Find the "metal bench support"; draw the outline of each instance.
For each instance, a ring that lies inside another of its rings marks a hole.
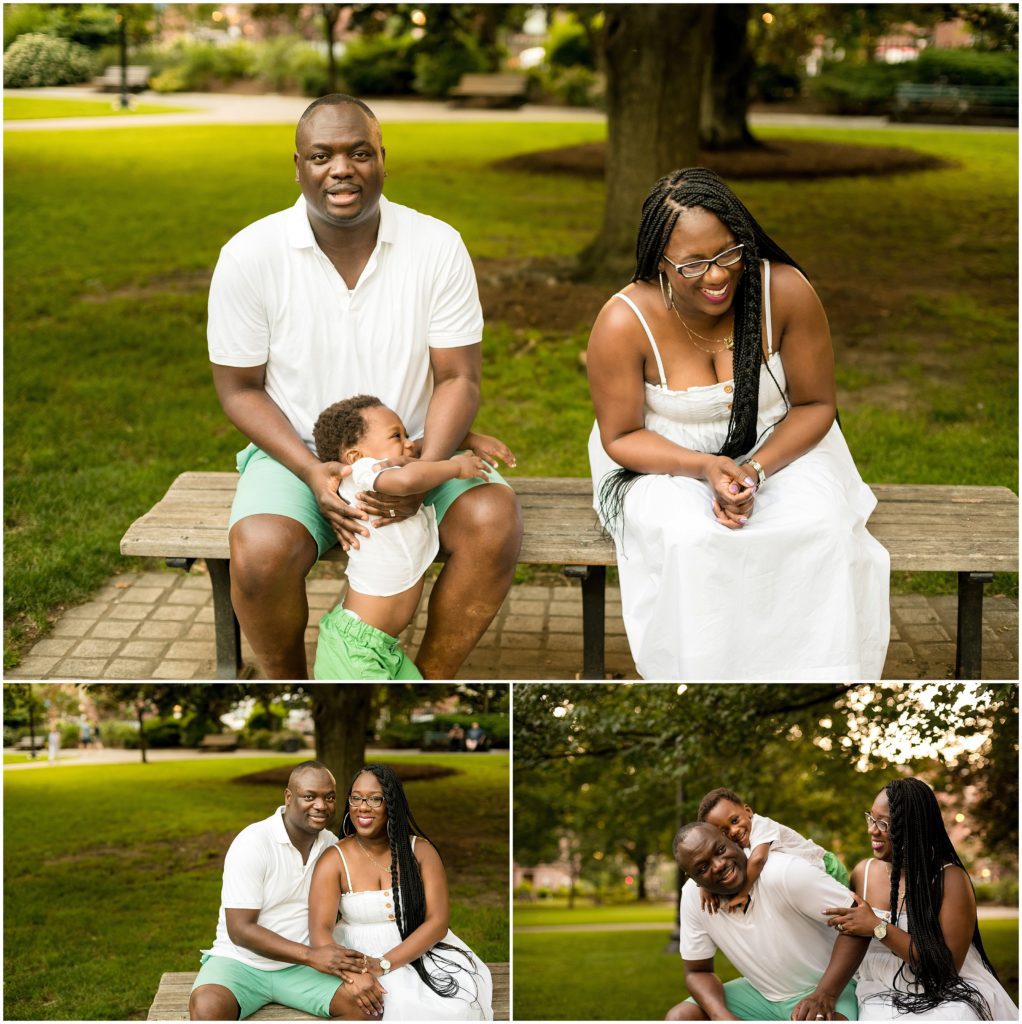
[[[605,601],[606,567],[601,565],[584,566],[566,566],[563,571],[567,577],[581,579],[583,606],[583,665],[581,678],[603,680],[605,676]]]
[[[985,584],[992,580],[993,572],[958,572],[957,640],[955,678],[960,679],[980,679],[982,663],[982,611]]]
[[[240,677],[242,667],[240,627],[231,603],[230,560],[206,558],[211,580],[213,596],[216,645],[216,675],[218,679],[236,679]]]

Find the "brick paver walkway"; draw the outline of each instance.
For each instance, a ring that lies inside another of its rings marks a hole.
[[[209,579],[198,566],[189,574],[165,572],[124,573],[113,578],[88,603],[67,609],[47,637],[36,643],[17,668],[7,671],[7,678],[140,679],[210,679],[214,670],[214,625]],[[497,679],[573,679],[580,670],[582,657],[581,588],[555,576],[547,582],[516,585],[461,673],[462,678]],[[953,676],[957,600],[952,596],[903,595],[892,598],[892,638],[884,674],[885,679],[947,679]],[[1003,597],[987,597],[984,610],[984,678],[1018,679],[1018,600]],[[617,678],[637,678],[622,624],[619,591],[608,586],[607,609],[606,669]],[[320,566],[308,583],[311,623],[306,635],[310,666],[313,662],[318,619],[335,604],[344,584],[333,565]],[[424,601],[416,620],[402,638],[413,652],[421,641],[426,614]],[[252,663],[251,651],[243,640],[245,663]]]

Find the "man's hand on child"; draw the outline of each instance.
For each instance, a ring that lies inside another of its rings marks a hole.
[[[337,493],[342,479],[351,474],[351,467],[337,461],[314,464],[304,478],[306,483],[312,491],[322,514],[326,518],[345,551],[359,546],[358,538],[360,534],[367,536],[369,532],[362,521],[368,517],[355,507],[347,504]]]
[[[360,506],[372,519],[372,526],[379,528],[408,519],[416,514],[425,495],[423,494],[400,496],[386,494],[376,491],[360,492],[355,496]]]
[[[452,457],[450,461],[457,468],[457,479],[469,479],[476,478],[488,480],[491,467],[489,463],[477,455],[470,452],[465,452]]]
[[[502,461],[510,468],[516,468],[516,458],[509,448],[502,441],[495,437],[470,431],[464,441],[462,447],[469,449],[490,464],[495,467],[498,459]]]

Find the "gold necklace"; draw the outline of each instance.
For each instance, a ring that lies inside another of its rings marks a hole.
[[[678,312],[673,300],[670,306],[688,334],[691,342],[696,348],[708,354],[714,355],[725,350],[734,350],[734,327],[733,320],[731,330],[724,339],[713,339],[704,337],[691,329]],[[695,341],[697,337],[704,341],[714,343],[723,344],[723,348],[709,349],[703,347]]]
[[[389,872],[389,866],[385,867],[371,854],[358,837],[356,837],[356,843],[369,860],[373,863],[383,872]]]

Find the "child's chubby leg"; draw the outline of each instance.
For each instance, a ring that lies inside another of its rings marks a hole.
[[[420,602],[424,581],[421,577],[415,584],[399,594],[383,597],[362,594],[349,587],[343,602],[343,607],[347,610],[355,613],[361,620],[391,636],[398,636],[414,618]]]

